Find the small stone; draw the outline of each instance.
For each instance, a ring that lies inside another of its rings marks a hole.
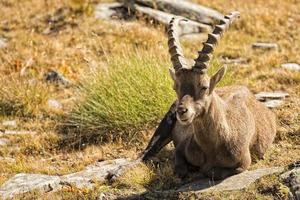
[[[274,43],[263,43],[259,42],[257,43],[253,43],[252,46],[253,49],[264,49],[269,50],[274,49],[278,49],[278,44]]]
[[[63,75],[53,70],[45,74],[45,80],[48,82],[52,83],[59,84],[67,86],[70,85],[70,81],[66,79]]]
[[[123,6],[123,4],[119,3],[101,3],[97,5],[95,9],[95,18],[98,19],[110,20],[114,18],[114,16],[117,16],[118,14],[116,10],[118,8],[124,7]]]
[[[63,107],[61,103],[54,99],[49,99],[47,103],[49,108],[52,109],[57,110],[61,110]]]
[[[34,131],[22,131],[6,130],[0,130],[0,136],[3,135],[34,135],[37,133]]]
[[[244,64],[248,63],[248,60],[244,58],[231,58],[225,57],[223,58],[222,58],[221,62],[225,64]]]
[[[10,120],[6,121],[3,121],[2,124],[3,126],[12,127],[17,127],[17,122],[14,120]]]
[[[0,49],[3,48],[7,47],[7,40],[4,38],[0,38]]]
[[[282,64],[281,67],[288,70],[296,71],[300,71],[300,65],[296,63],[284,63],[286,64]]]
[[[0,146],[4,146],[8,144],[10,141],[8,139],[4,138],[0,138]]]
[[[283,102],[282,100],[268,100],[262,103],[264,104],[264,105],[269,108],[275,108],[281,106]]]
[[[189,183],[181,187],[176,191],[178,192],[182,192],[191,191],[202,192],[221,191],[236,190],[240,190],[246,188],[252,183],[264,176],[280,172],[281,172],[285,169],[282,167],[273,167],[271,168],[262,168],[251,171],[246,171],[242,173],[232,176],[229,177],[221,181],[211,181],[208,179],[202,179],[198,181],[192,182],[194,183]]]
[[[275,92],[261,92],[256,94],[255,96],[257,100],[261,101],[265,101],[269,99],[278,99],[276,100],[282,99],[289,96],[289,94],[285,92],[279,91]]]

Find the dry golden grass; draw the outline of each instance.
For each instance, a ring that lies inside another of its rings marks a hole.
[[[55,126],[66,117],[74,105],[73,98],[80,100],[81,96],[75,96],[74,88],[66,89],[43,83],[43,74],[51,69],[59,71],[67,78],[76,84],[84,82],[90,73],[99,68],[106,70],[108,66],[107,58],[119,57],[124,55],[124,51],[142,51],[144,56],[149,51],[155,60],[168,60],[166,38],[161,27],[153,27],[143,22],[131,22],[125,25],[117,24],[96,20],[91,14],[90,6],[97,1],[85,1],[79,4],[67,0],[63,1],[57,0],[50,1],[32,0],[23,1],[11,0],[1,0],[0,5],[0,36],[8,39],[8,47],[0,50],[0,103],[7,103],[5,112],[1,110],[0,121],[12,119],[18,122],[17,130],[30,130],[38,132],[33,136],[5,136],[12,141],[8,145],[0,148],[0,185],[15,174],[21,172],[56,174],[64,174],[80,170],[86,166],[100,159],[107,159],[121,157],[135,158],[143,150],[150,138],[153,130],[146,130],[140,134],[141,140],[128,144],[120,139],[104,144],[92,145],[79,149],[62,148]],[[232,82],[246,85],[254,92],[264,91],[283,90],[289,92],[290,96],[285,101],[283,106],[274,110],[278,117],[278,131],[274,146],[268,153],[265,160],[259,161],[251,166],[252,169],[264,166],[283,166],[300,159],[300,73],[292,72],[280,68],[280,64],[287,62],[300,62],[300,2],[296,0],[278,1],[274,0],[234,1],[200,0],[202,4],[215,8],[224,13],[234,10],[239,10],[242,16],[238,23],[227,33],[216,50],[215,63],[222,56],[233,58],[240,57],[247,59],[250,63],[234,66],[230,65]],[[173,175],[172,163],[170,159],[171,153],[167,151],[160,154],[160,160],[132,172],[137,178],[132,185],[124,175],[122,181],[126,186],[127,193],[138,190],[143,191],[145,187],[154,189],[167,188],[175,185],[179,182]],[[50,199],[58,199],[91,198],[103,191],[120,192],[120,184],[112,185],[105,184],[94,190],[88,191],[66,190],[48,197]],[[277,193],[261,193],[259,188],[267,188],[267,184],[274,185],[276,192],[282,187],[276,178],[272,177],[264,182],[255,183],[248,191],[242,191],[248,199],[260,198],[265,199],[277,198]],[[281,46],[279,50],[266,51],[252,50],[251,44],[258,41],[269,42],[276,42]],[[51,97],[62,101],[64,108],[62,113],[57,113],[47,108],[46,101]],[[46,20],[61,8],[66,17],[63,24],[49,24]],[[193,56],[200,47],[197,43],[186,42],[185,46],[189,56]],[[227,199],[238,199],[241,193],[226,193]],[[223,194],[219,197],[212,194],[208,198],[221,198]],[[74,12],[77,8],[81,12]],[[38,198],[38,193],[33,195]]]

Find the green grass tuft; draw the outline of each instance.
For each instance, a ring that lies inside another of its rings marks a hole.
[[[109,135],[120,136],[126,132],[126,137],[135,135],[139,131],[153,124],[162,117],[174,100],[175,94],[172,88],[172,81],[169,77],[167,65],[167,61],[158,58],[154,56],[144,55],[136,53],[116,57],[107,61],[108,66],[108,70],[99,70],[93,74],[88,78],[89,82],[84,83],[79,92],[84,95],[84,99],[79,105],[75,107],[66,124],[77,128],[86,134],[95,133],[105,138]]]

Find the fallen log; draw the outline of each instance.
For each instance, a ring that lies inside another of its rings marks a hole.
[[[222,14],[215,10],[210,8],[184,0],[135,0],[134,3],[140,5],[149,7],[160,10],[164,12],[171,13],[171,14],[183,16],[192,20],[202,23],[206,24],[213,25],[218,21],[224,17]]]

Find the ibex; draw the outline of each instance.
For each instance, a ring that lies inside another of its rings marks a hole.
[[[169,51],[174,69],[170,69],[170,74],[174,82],[174,89],[177,95],[176,108],[176,116],[177,120],[172,131],[172,138],[175,145],[175,171],[178,176],[183,177],[187,174],[188,170],[187,165],[191,165],[199,167],[204,174],[217,180],[242,172],[250,166],[252,157],[262,158],[267,149],[270,147],[274,139],[276,131],[276,122],[275,115],[261,103],[256,100],[254,96],[246,87],[240,86],[233,86],[216,89],[216,86],[226,72],[226,67],[223,67],[210,78],[207,73],[212,54],[217,43],[225,30],[228,29],[233,20],[239,17],[239,12],[235,12],[226,15],[208,36],[207,40],[203,45],[202,50],[198,52],[198,56],[193,63],[189,63],[182,53],[177,31],[179,21],[186,19],[178,18],[173,18],[170,23],[168,29],[168,41]]]

